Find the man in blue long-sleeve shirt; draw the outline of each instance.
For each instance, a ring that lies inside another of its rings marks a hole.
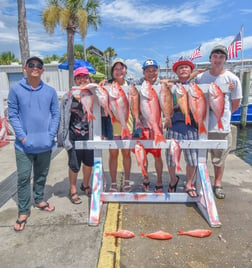
[[[55,209],[53,205],[44,201],[44,191],[46,180],[48,174],[51,158],[51,151],[55,144],[55,137],[57,133],[60,117],[59,105],[57,95],[55,89],[47,85],[41,80],[41,76],[44,71],[43,62],[39,57],[31,57],[26,60],[24,68],[28,78],[24,78],[11,88],[8,97],[8,112],[9,120],[15,132],[16,139],[15,142],[15,149],[18,178],[17,188],[18,196],[18,218],[14,227],[14,231],[22,231],[30,214],[31,198],[31,185],[30,181],[32,168],[33,167],[34,180],[33,187],[33,196],[36,208],[41,210],[50,212]]]

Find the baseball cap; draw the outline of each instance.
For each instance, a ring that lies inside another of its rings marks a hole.
[[[190,66],[192,70],[194,69],[194,65],[192,61],[184,57],[180,57],[177,61],[175,61],[172,67],[174,73],[175,72],[176,74],[177,67],[181,65],[186,65]]]
[[[36,56],[31,56],[33,57],[29,57],[27,60],[26,58],[25,65],[27,65],[30,61],[35,60],[42,64],[43,66],[44,64],[44,63],[42,59]]]
[[[80,68],[75,69],[74,73],[74,77],[75,77],[82,74],[83,75],[89,75],[89,72],[87,68],[83,67],[78,67]]]
[[[117,58],[113,60],[111,68],[113,69],[114,67],[117,63],[121,63],[123,65],[127,68],[127,66],[124,61],[124,60],[120,58]]]
[[[225,55],[227,60],[228,56],[228,51],[226,47],[222,45],[218,45],[216,46],[212,49],[212,50],[210,54],[210,58],[212,54],[216,52],[220,52],[220,53]]]
[[[151,66],[155,66],[157,69],[158,67],[157,61],[152,59],[149,59],[147,60],[143,63],[142,69],[145,70],[147,67]]]

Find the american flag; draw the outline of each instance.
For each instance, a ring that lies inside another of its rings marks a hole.
[[[229,59],[236,58],[238,57],[238,51],[241,50],[242,50],[242,46],[241,33],[243,29],[243,26],[240,31],[236,36],[234,40],[232,42],[228,48],[228,53]]]
[[[202,55],[200,50],[201,44],[199,47],[194,50],[190,57],[190,60],[193,61],[194,59],[202,57]]]

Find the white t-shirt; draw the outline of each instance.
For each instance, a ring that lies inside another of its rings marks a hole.
[[[232,113],[232,106],[231,104],[233,99],[241,99],[242,97],[242,90],[241,83],[239,79],[236,75],[231,72],[226,70],[223,74],[216,76],[211,75],[209,71],[199,74],[196,78],[196,83],[201,84],[209,84],[212,82],[214,82],[220,85],[232,82],[234,83],[234,89],[229,91],[230,92],[225,93],[225,103],[224,114],[221,120],[224,128],[224,130],[218,130],[218,125],[217,120],[212,110],[210,110],[209,116],[209,120],[208,131],[211,132],[218,132],[227,133],[231,131],[230,124],[231,117]]]

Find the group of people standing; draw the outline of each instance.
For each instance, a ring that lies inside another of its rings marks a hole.
[[[94,157],[93,150],[75,150],[75,140],[89,140],[89,124],[86,113],[83,109],[80,99],[79,91],[71,90],[63,96],[60,107],[58,101],[56,91],[41,80],[41,76],[44,71],[43,62],[39,57],[30,57],[26,62],[24,68],[27,76],[10,89],[8,100],[8,110],[9,120],[15,132],[16,137],[15,144],[15,149],[18,178],[18,218],[14,226],[14,231],[22,231],[30,214],[31,200],[31,188],[30,177],[33,169],[33,196],[35,208],[52,213],[55,207],[44,200],[44,189],[49,169],[52,149],[55,145],[55,138],[57,134],[58,146],[63,146],[68,154],[69,178],[70,185],[69,192],[69,198],[73,204],[81,204],[76,185],[78,174],[82,165],[83,178],[80,188],[87,196],[91,194],[89,183],[94,163]],[[229,84],[230,91],[225,94],[225,105],[224,114],[222,119],[224,130],[220,132],[217,127],[217,122],[211,109],[209,116],[208,139],[228,140],[228,148],[224,150],[211,150],[211,158],[215,174],[213,190],[217,198],[225,199],[225,193],[221,185],[221,181],[224,173],[225,160],[231,148],[232,140],[230,125],[231,113],[238,109],[242,96],[241,83],[235,75],[223,68],[228,56],[227,48],[221,45],[212,48],[209,59],[211,64],[209,69],[199,74],[193,72],[194,68],[193,62],[185,58],[181,58],[173,64],[173,70],[177,75],[179,83],[188,84],[193,78],[199,84],[207,84],[213,82]],[[166,139],[187,140],[198,140],[198,135],[197,125],[191,116],[191,125],[185,124],[185,116],[178,106],[175,93],[173,94],[174,112],[172,119],[172,127],[167,128]],[[198,193],[194,183],[194,178],[198,162],[197,149],[183,149],[186,163],[186,178],[185,191],[191,197],[197,197]],[[126,80],[127,66],[122,59],[115,59],[111,67],[111,79],[107,83],[117,82],[122,86],[126,86],[130,83]],[[167,81],[159,81],[158,76],[158,65],[155,59],[148,59],[142,65],[144,79],[152,85],[158,85],[164,83],[171,84]],[[121,140],[121,126],[118,122],[112,123],[108,117],[102,117],[102,132],[104,139]],[[154,192],[163,192],[162,174],[163,170],[163,162],[161,156],[161,149],[146,149],[146,154],[153,154],[157,178]],[[143,128],[134,130],[134,121],[130,112],[128,124],[131,135],[128,139],[133,139],[137,135],[138,139],[154,139],[153,130],[149,128],[144,119],[141,117]],[[128,192],[132,190],[130,178],[131,162],[131,149],[122,149],[122,160],[124,171],[123,191]],[[119,149],[109,149],[109,169],[111,180],[110,192],[118,191],[116,180]],[[168,150],[166,150],[166,160],[170,178],[168,192],[175,192],[180,178],[175,171],[175,165]],[[80,67],[74,71],[74,80],[80,91],[90,82],[89,72],[86,68]],[[150,182],[148,175],[144,175],[142,186],[143,191],[149,191]]]

